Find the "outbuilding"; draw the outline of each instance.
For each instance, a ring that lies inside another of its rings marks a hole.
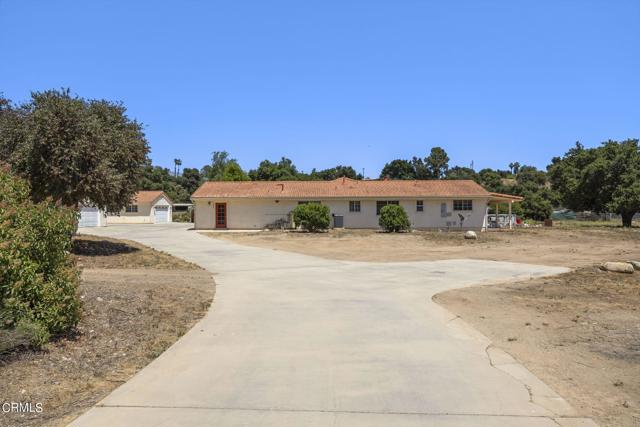
[[[172,209],[173,203],[169,197],[162,191],[140,191],[136,193],[132,199],[131,203],[118,213],[107,213],[107,224],[141,224],[168,223],[172,222]]]

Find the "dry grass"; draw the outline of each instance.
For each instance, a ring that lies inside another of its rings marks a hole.
[[[22,417],[8,414],[0,414],[0,426],[63,426],[97,402],[160,354],[188,330],[207,310],[213,297],[214,283],[209,273],[183,261],[134,243],[85,236],[75,239],[74,251],[79,262],[85,266],[79,291],[83,302],[83,316],[75,331],[48,343],[41,351],[24,350],[5,355],[0,359],[0,394],[4,401],[43,402],[44,413]]]
[[[438,295],[433,299],[488,336],[496,346],[506,350],[568,400],[579,412],[593,417],[604,427],[632,427],[640,424],[640,274],[624,274],[604,272],[595,267],[586,267],[558,276],[504,285],[484,286],[453,290]]]

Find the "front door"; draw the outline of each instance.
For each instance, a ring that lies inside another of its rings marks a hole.
[[[216,228],[227,228],[227,211],[226,207],[227,207],[226,203],[215,203],[215,224]]]

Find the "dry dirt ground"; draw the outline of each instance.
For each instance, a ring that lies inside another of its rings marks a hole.
[[[467,258],[521,262],[572,267],[574,271],[558,276],[501,285],[480,286],[450,291],[437,295],[435,300],[489,337],[495,345],[507,351],[568,400],[581,414],[593,416],[603,427],[640,427],[640,271],[630,275],[602,272],[597,266],[604,261],[640,259],[640,228],[625,230],[614,227],[561,227],[524,229],[513,232],[480,233],[478,241],[465,241],[460,232],[415,232],[404,234],[388,234],[371,231],[332,231],[320,234],[270,232],[250,233],[208,233],[210,237],[228,239],[238,243],[302,253],[335,259],[385,262]]]
[[[441,232],[435,231],[416,231],[398,234],[377,232],[370,230],[334,230],[318,234],[295,232],[266,231],[241,233],[237,232],[224,232],[202,233],[211,237],[227,239],[242,244],[295,252],[333,259],[384,262],[430,260],[465,258],[520,262],[558,266],[575,267],[589,265],[607,260],[626,260],[632,258],[640,258],[640,228],[624,229],[612,227],[595,227],[585,228],[552,227],[521,229],[511,232],[492,232],[478,233],[478,240],[464,240],[460,231]]]
[[[74,251],[78,264],[83,270],[79,293],[83,303],[83,316],[75,331],[51,342],[39,351],[25,349],[0,356],[0,396],[4,402],[41,402],[44,408],[43,413],[25,416],[0,414],[0,426],[63,426],[97,402],[164,351],[205,314],[213,298],[214,282],[209,273],[181,260],[132,242],[85,236],[76,238]]]

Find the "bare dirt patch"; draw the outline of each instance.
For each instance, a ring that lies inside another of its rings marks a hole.
[[[88,236],[76,238],[75,249],[79,264],[85,265],[79,290],[83,303],[83,316],[75,331],[51,342],[39,351],[25,349],[0,356],[0,395],[5,402],[42,402],[44,409],[43,413],[26,415],[0,414],[0,426],[63,426],[92,406],[158,356],[188,330],[205,314],[213,298],[214,284],[210,273],[193,265],[138,244]]]
[[[408,233],[384,233],[371,230],[334,230],[324,233],[279,232],[231,233],[203,233],[213,238],[226,239],[240,244],[300,253],[333,259],[360,261],[393,262],[464,258],[519,262],[548,265],[573,267],[589,265],[607,260],[625,260],[640,257],[640,229],[602,228],[572,228],[553,227],[523,229],[507,232],[492,232],[478,233],[478,240],[465,240],[461,231],[440,232],[436,231],[416,231]]]
[[[640,274],[606,273],[593,266],[558,276],[502,285],[481,286],[449,291],[435,296],[435,300],[489,337],[495,345],[507,351],[570,402],[580,413],[593,417],[603,426],[628,427],[640,425]]]

